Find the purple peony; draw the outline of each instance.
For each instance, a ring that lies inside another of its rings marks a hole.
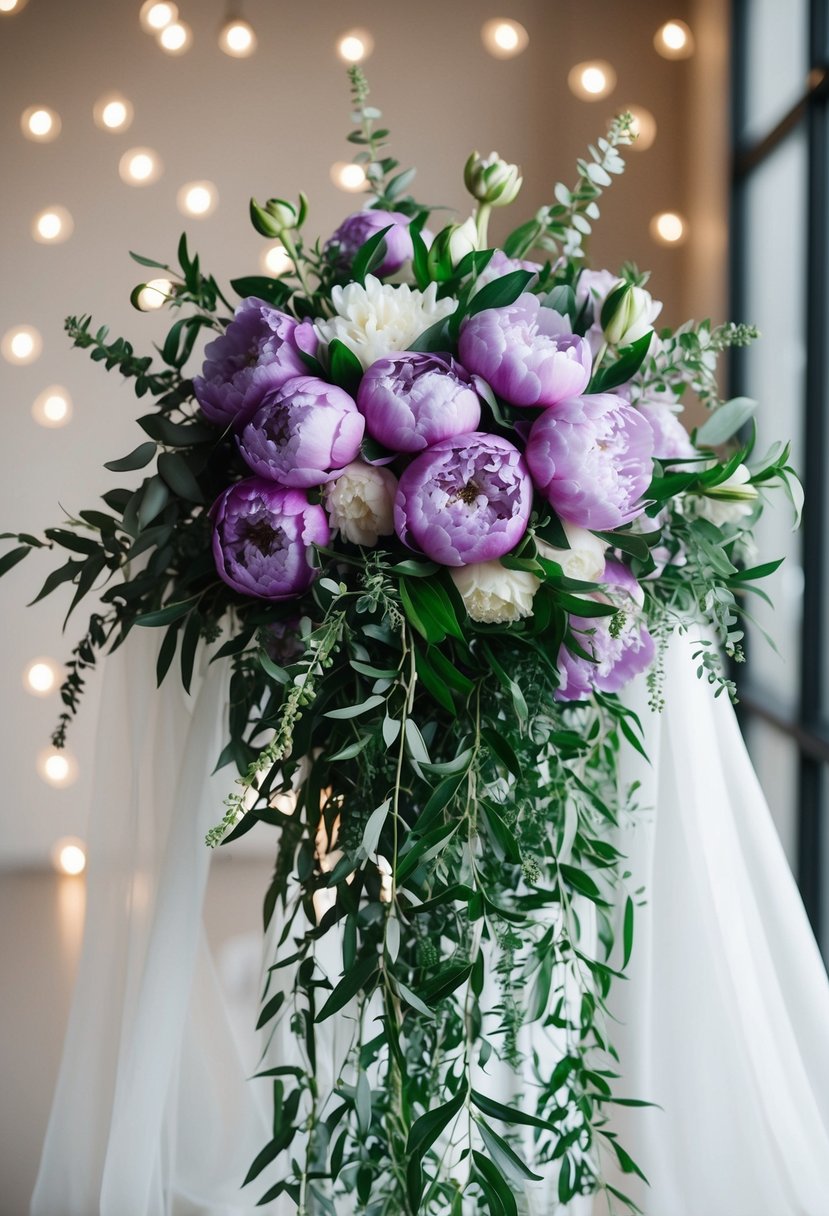
[[[300,376],[292,379],[266,395],[256,413],[244,429],[239,441],[240,451],[245,461],[255,473],[290,487],[310,487],[326,482],[358,455],[364,432],[365,422],[354,401],[343,389],[311,376]]]
[[[532,502],[532,484],[521,452],[505,439],[479,431],[440,441],[417,457],[401,476],[395,503],[395,529],[404,543],[416,547],[433,560],[445,566],[460,566],[495,559],[511,551],[525,533]]]
[[[202,374],[193,379],[194,391],[202,411],[211,422],[224,426],[232,424],[237,431],[249,421],[267,392],[282,385],[289,378],[305,374],[308,370],[300,351],[314,354],[317,342],[311,322],[298,323],[295,319],[254,297],[247,297],[239,306],[225,332],[207,345]]]
[[[327,545],[331,539],[325,511],[321,506],[310,504],[304,492],[294,489],[283,489],[264,479],[251,478],[231,485],[216,501],[210,511],[213,522],[213,553],[218,573],[226,583],[241,594],[269,600],[284,600],[303,593],[312,584],[316,573],[310,561],[310,547],[314,544]]]
[[[563,681],[554,696],[560,701],[576,701],[585,699],[594,691],[609,693],[617,692],[635,676],[647,669],[653,660],[655,648],[651,635],[638,619],[644,598],[637,581],[624,565],[613,560],[607,562],[602,582],[610,588],[607,598],[626,616],[620,628],[617,621],[612,634],[610,628],[611,617],[593,618],[570,617],[570,627],[579,646],[596,660],[592,662],[570,652],[564,645],[559,651],[558,666]]]
[[[459,345],[460,360],[468,370],[481,376],[500,397],[517,406],[554,406],[564,399],[582,394],[591,378],[592,358],[587,341],[570,333],[570,321],[551,309],[542,306],[535,295],[524,293],[510,306],[484,310],[467,318],[461,326]]]
[[[375,209],[368,209],[352,214],[346,218],[328,240],[325,247],[342,266],[349,267],[359,249],[373,236],[385,228],[389,228],[385,235],[386,254],[381,264],[372,271],[376,277],[383,277],[397,272],[413,254],[412,240],[408,227],[412,218],[401,213]]]
[[[445,438],[474,431],[480,421],[480,400],[470,385],[468,373],[449,356],[414,352],[394,353],[372,364],[361,379],[356,401],[366,420],[366,427],[371,436],[391,450],[399,452],[417,452]]]
[[[654,456],[658,459],[685,459],[692,458],[698,454],[692,443],[688,432],[677,415],[681,408],[675,395],[669,391],[658,392],[654,391],[637,402],[637,408],[650,425],[654,441]]]
[[[546,410],[532,425],[526,447],[526,459],[535,484],[564,520],[592,530],[607,530],[619,527],[642,513],[640,499],[650,483],[652,474],[653,436],[649,423],[637,410],[619,397],[609,393],[579,397],[563,403],[555,410]]]

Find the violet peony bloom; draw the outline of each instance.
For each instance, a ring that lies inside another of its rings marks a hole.
[[[254,297],[247,297],[239,306],[225,332],[207,345],[202,373],[193,380],[194,390],[202,411],[211,422],[224,426],[232,424],[237,431],[248,422],[267,392],[282,385],[289,378],[308,372],[300,351],[314,354],[318,342],[311,322],[298,323],[295,319]]]
[[[395,273],[413,256],[412,240],[408,228],[412,218],[401,213],[375,209],[367,209],[354,213],[346,218],[328,240],[325,247],[343,267],[350,267],[357,252],[371,237],[385,228],[389,228],[385,235],[386,254],[382,263],[372,272],[379,278]]]
[[[255,473],[290,487],[311,487],[327,481],[358,455],[364,432],[365,422],[354,401],[343,389],[311,376],[300,376],[287,381],[282,387],[267,394],[258,410],[243,431],[239,441],[240,454]]]
[[[510,403],[520,406],[554,406],[564,399],[584,393],[590,379],[592,368],[592,357],[587,341],[571,334],[570,321],[552,309],[542,306],[536,296],[525,292],[511,305],[501,308],[486,309],[467,318],[460,327],[459,354],[464,366],[487,381],[496,393]]]
[[[449,356],[414,352],[402,352],[380,359],[367,369],[358,389],[357,403],[366,420],[366,427],[371,436],[390,450],[400,452],[415,452],[443,439],[474,431],[480,422],[480,399],[470,386],[468,373]]]
[[[460,566],[495,559],[511,551],[525,533],[532,502],[532,485],[522,454],[506,439],[479,431],[440,441],[417,457],[401,476],[395,503],[395,529],[403,542],[417,548],[433,560],[447,566]]]
[[[501,250],[496,249],[484,270],[477,277],[475,283],[477,291],[486,284],[517,270],[531,271],[537,275],[542,271],[542,264],[534,261],[510,257]],[[537,280],[529,280],[528,286],[534,285]]]
[[[681,408],[674,394],[669,392],[652,392],[637,402],[638,410],[646,419],[651,427],[654,440],[654,455],[656,459],[685,459],[692,458],[698,454],[692,443],[688,432],[677,415]]]
[[[284,600],[303,593],[312,584],[316,573],[310,562],[310,545],[327,545],[331,538],[324,508],[309,503],[306,494],[300,490],[279,488],[270,481],[258,478],[251,478],[231,485],[216,501],[211,509],[213,524],[213,553],[219,575],[230,587],[244,595],[270,600]]]
[[[602,581],[610,588],[606,597],[626,615],[620,629],[617,623],[611,636],[610,617],[594,618],[570,617],[570,625],[581,648],[594,657],[594,663],[571,653],[562,645],[557,662],[563,681],[555,694],[556,701],[573,701],[586,699],[594,691],[612,693],[620,690],[635,676],[646,670],[653,660],[655,649],[653,639],[644,625],[638,619],[643,601],[643,594],[636,580],[627,568],[619,562],[611,560],[607,564]]]
[[[653,436],[649,423],[636,409],[617,396],[607,393],[574,398],[563,403],[555,410],[547,410],[533,423],[527,443],[526,459],[535,484],[564,520],[592,530],[607,530],[619,527],[641,514],[643,507],[639,501],[650,483],[652,474]]]

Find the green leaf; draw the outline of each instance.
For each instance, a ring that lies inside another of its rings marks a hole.
[[[497,1134],[483,1119],[476,1119],[483,1140],[491,1159],[505,1177],[518,1184],[522,1184],[526,1181],[543,1181],[543,1177],[533,1172],[502,1137]]]
[[[520,763],[514,751],[503,735],[493,728],[485,727],[480,733],[495,756],[503,763],[510,773],[520,778],[522,771]]]
[[[139,264],[147,267],[172,271],[168,265],[158,261],[130,251],[129,255],[133,260]]]
[[[472,1158],[479,1173],[491,1190],[489,1196],[490,1216],[517,1216],[518,1210],[515,1197],[507,1182],[498,1170],[495,1164],[478,1151],[473,1149]]]
[[[121,459],[105,462],[104,467],[109,470],[116,472],[137,470],[143,468],[151,461],[157,449],[156,442],[148,441],[139,445],[131,452]]]
[[[168,604],[159,609],[142,614],[135,618],[135,624],[150,627],[155,627],[168,624],[181,618],[192,610],[197,596],[188,600]]]
[[[159,473],[171,490],[180,497],[189,502],[198,503],[203,503],[204,497],[197,481],[185,458],[180,453],[164,452],[159,456],[157,465]]]
[[[48,538],[66,549],[89,556],[100,552],[101,547],[98,541],[72,530],[57,528],[48,528],[45,533]]]
[[[506,239],[503,246],[503,250],[508,257],[521,258],[534,247],[542,232],[542,225],[537,220],[530,220],[516,228]]]
[[[366,275],[380,267],[386,255],[387,250],[385,237],[394,225],[390,224],[376,233],[365,242],[356,253],[351,266],[351,279],[361,285],[364,285]]]
[[[516,1107],[507,1106],[487,1096],[472,1088],[471,1093],[471,1099],[473,1103],[483,1114],[499,1120],[507,1124],[529,1126],[548,1131],[557,1131],[555,1125],[547,1120],[527,1113]]]
[[[188,618],[185,625],[180,654],[180,665],[182,681],[185,692],[189,694],[193,672],[195,656],[201,632],[201,618],[197,612],[193,611]]]
[[[363,374],[363,369],[358,357],[342,342],[336,338],[331,341],[328,349],[330,362],[330,373],[332,381],[354,397]]]
[[[358,960],[354,966],[340,981],[314,1019],[318,1023],[325,1020],[341,1009],[364,988],[368,986],[378,967],[378,957],[374,954],[369,954]]]
[[[747,397],[735,397],[726,402],[713,412],[706,421],[694,434],[695,445],[712,448],[719,446],[731,438],[751,419],[757,408],[757,401]]]
[[[654,333],[649,331],[634,343],[621,349],[617,361],[607,367],[596,372],[588,386],[587,393],[594,394],[609,391],[626,383],[635,375],[646,358]]]
[[[11,550],[0,558],[0,578],[27,556],[31,551],[31,546],[21,546]]]
[[[471,316],[488,309],[505,307],[513,303],[523,292],[527,285],[534,276],[536,272],[521,270],[515,270],[488,283],[475,294],[467,304],[466,315]]]
[[[268,1023],[278,1012],[286,1000],[285,993],[280,991],[267,1001],[261,1011],[256,1026],[256,1030],[260,1029]]]
[[[246,276],[231,280],[230,285],[234,292],[242,298],[255,297],[261,299],[275,307],[282,308],[290,298],[292,291],[291,287],[279,279],[263,276]]]
[[[455,1095],[442,1105],[432,1109],[421,1116],[412,1124],[407,1138],[406,1155],[409,1160],[408,1169],[408,1182],[409,1198],[413,1211],[419,1210],[423,1187],[421,1163],[426,1154],[447,1126],[456,1118],[463,1106],[466,1094],[462,1087]]]
[[[168,671],[176,652],[178,633],[180,626],[178,622],[173,622],[169,626],[160,647],[156,666],[157,686],[161,685]]]
[[[326,712],[325,717],[338,720],[344,719],[348,719],[362,715],[371,711],[371,710],[384,703],[385,699],[382,695],[374,694],[358,705],[354,705],[332,710]]]
[[[153,476],[144,485],[138,509],[138,525],[141,529],[154,520],[164,508],[169,500],[169,489],[160,476]]]
[[[633,945],[634,923],[634,905],[631,897],[628,894],[625,903],[623,922],[623,961],[622,966],[623,970],[627,967],[631,956]]]
[[[521,855],[519,846],[513,834],[489,802],[483,800],[480,805],[493,840],[509,864],[516,865],[521,864]]]

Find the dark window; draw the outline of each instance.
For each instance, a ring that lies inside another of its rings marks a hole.
[[[733,92],[734,146],[731,231],[733,317],[758,324],[763,340],[731,360],[732,392],[758,398],[758,445],[762,448],[782,436],[792,438],[793,462],[802,474],[806,494],[802,532],[792,534],[790,515],[782,502],[767,510],[758,538],[764,558],[785,554],[787,559],[768,586],[775,607],[759,606],[747,638],[748,665],[741,673],[741,715],[752,756],[799,883],[809,917],[825,953],[829,955],[829,903],[826,876],[829,871],[829,832],[824,828],[829,784],[829,597],[827,593],[827,543],[829,539],[829,356],[829,312],[827,308],[827,263],[829,215],[829,54],[829,0],[735,0],[733,11]],[[764,630],[773,636],[781,654],[778,658],[761,635]]]

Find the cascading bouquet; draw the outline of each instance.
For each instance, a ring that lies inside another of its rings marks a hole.
[[[717,355],[756,336],[750,326],[695,324],[655,333],[658,310],[634,266],[619,274],[585,269],[583,243],[631,136],[631,116],[621,115],[578,165],[578,181],[493,250],[486,239],[490,209],[513,203],[522,183],[516,166],[472,154],[463,175],[476,205],[471,219],[428,234],[429,210],[406,193],[413,174],[388,156],[361,69],[351,69],[357,144],[370,200],[322,245],[303,242],[306,199],[250,204],[254,227],[283,246],[293,265],[284,277],[234,280],[235,308],[180,240],[180,270],[137,256],[171,277],[168,306],[179,314],[160,350],[162,369],[83,317],[66,322],[72,340],[156,402],[138,421],[147,438],[111,471],[156,470],[40,538],[21,533],[3,569],[45,544],[71,551],[40,592],[75,584],[70,610],[90,592],[100,601],[69,664],[55,746],[61,746],[97,652],[120,645],[135,624],[163,629],[156,668],[160,684],[177,655],[186,690],[202,640],[232,669],[227,744],[220,759],[240,772],[210,846],[232,841],[261,821],[278,829],[274,875],[265,900],[265,923],[279,921],[259,1026],[296,1036],[296,1049],[264,1071],[274,1085],[274,1130],[245,1181],[277,1162],[278,1179],[261,1201],[287,1195],[301,1212],[434,1213],[516,1214],[525,1186],[545,1178],[560,1202],[601,1190],[634,1207],[604,1176],[603,1162],[639,1174],[608,1117],[617,1096],[607,1003],[611,980],[626,968],[633,944],[634,900],[613,831],[635,811],[635,791],[617,788],[619,748],[643,749],[639,720],[617,695],[633,676],[646,671],[653,705],[661,703],[660,655],[672,630],[700,626],[699,675],[732,692],[720,652],[738,660],[747,592],[779,563],[752,565],[752,532],[766,489],[781,485],[796,504],[798,488],[782,444],[758,462],[744,435],[754,403],[718,398]],[[329,1091],[319,1083],[318,1060],[333,1016],[351,1035]],[[692,435],[678,417],[686,388],[712,412]],[[515,1074],[508,1102],[489,1091],[487,1063]],[[184,372],[203,331],[215,332],[198,376]]]

